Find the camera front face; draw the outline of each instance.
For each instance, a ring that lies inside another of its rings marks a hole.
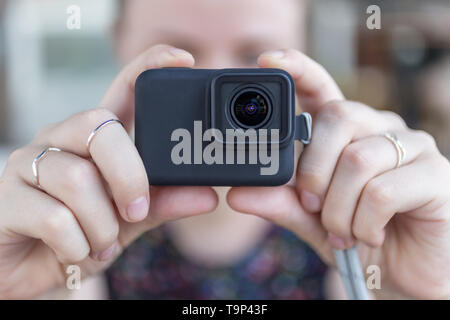
[[[152,185],[198,185],[221,186],[266,186],[283,185],[292,177],[294,170],[294,140],[297,134],[294,124],[295,119],[294,84],[290,76],[283,71],[274,69],[230,69],[220,70],[212,69],[160,68],[146,71],[138,77],[135,87],[135,125],[136,145],[149,175],[149,180]]]
[[[279,130],[279,143],[284,144],[293,140],[293,123],[295,115],[294,86],[292,78],[285,71],[274,69],[225,69],[218,72],[214,77],[211,84],[209,123],[211,128],[218,129],[224,135],[227,129],[240,129],[244,130],[253,129],[257,130],[266,129],[269,135],[272,130]]]

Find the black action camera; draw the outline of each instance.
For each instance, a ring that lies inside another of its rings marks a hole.
[[[292,176],[294,169],[294,140],[300,140],[307,145],[311,136],[311,117],[306,112],[299,116],[295,116],[295,89],[293,80],[287,72],[276,69],[227,69],[215,70],[180,68],[162,68],[145,71],[137,78],[135,86],[135,136],[137,148],[144,162],[151,185],[198,185],[221,186],[269,186],[286,184]]]

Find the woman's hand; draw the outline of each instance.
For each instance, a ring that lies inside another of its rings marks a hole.
[[[191,187],[171,187],[149,188],[146,171],[135,147],[124,128],[116,123],[103,128],[95,136],[88,150],[86,142],[91,132],[104,121],[111,119],[120,119],[128,130],[132,125],[134,106],[134,84],[137,77],[144,70],[159,67],[191,67],[195,61],[188,52],[162,45],[153,47],[138,57],[121,71],[102,100],[100,108],[78,114],[60,123],[47,127],[39,133],[31,144],[12,153],[0,182],[0,298],[23,298],[34,297],[54,287],[64,284],[66,275],[64,264],[78,264],[81,268],[82,276],[87,276],[106,267],[129,244],[142,233],[157,226],[166,221],[208,212],[217,206],[217,195],[211,188]],[[32,164],[33,159],[48,147],[60,148],[62,152],[51,152],[39,162],[39,180],[42,190],[33,184]]]
[[[259,66],[284,69],[291,74],[295,81],[300,105],[313,115],[313,131],[311,144],[305,148],[299,160],[295,187],[289,185],[271,188],[232,188],[228,195],[228,202],[233,209],[268,219],[292,231],[312,246],[325,261],[332,265],[334,260],[331,248],[345,249],[357,242],[363,266],[378,265],[382,271],[381,292],[374,293],[392,294],[416,298],[450,298],[450,164],[439,152],[432,137],[426,133],[408,129],[400,117],[390,112],[378,111],[359,103],[346,101],[330,75],[319,65],[299,52],[290,49],[263,54],[259,59]],[[393,143],[383,136],[387,132],[395,134],[406,150],[406,157],[402,166],[396,169],[397,153]]]

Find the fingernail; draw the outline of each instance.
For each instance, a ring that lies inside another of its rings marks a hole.
[[[133,221],[140,221],[144,219],[147,215],[149,209],[149,205],[147,200],[146,197],[140,197],[133,202],[128,206],[127,213],[129,219]]]
[[[104,250],[97,254],[93,254],[92,257],[93,258],[100,261],[105,261],[111,259],[115,251],[117,244],[115,241],[110,247]]]
[[[316,212],[320,211],[321,207],[321,203],[320,198],[316,195],[304,190],[301,193],[301,200],[302,204],[307,211],[312,212]]]
[[[328,240],[330,244],[333,248],[340,249],[346,249],[351,247],[354,245],[354,241],[353,239],[349,239],[347,240],[337,236],[334,234],[333,233],[329,233],[328,236]]]
[[[283,51],[279,50],[275,50],[277,51],[270,51],[263,54],[266,56],[267,56],[278,59],[282,58],[285,55]]]
[[[188,52],[182,49],[176,48],[172,48],[169,50],[172,55],[177,56],[189,54]]]

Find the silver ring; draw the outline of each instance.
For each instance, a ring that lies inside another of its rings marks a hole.
[[[60,148],[50,147],[40,153],[33,161],[32,166],[32,170],[34,177],[34,185],[39,188],[41,189],[41,187],[39,181],[39,175],[38,166],[40,161],[50,152],[61,152]]]
[[[403,163],[405,159],[406,153],[405,149],[404,147],[395,134],[391,133],[385,133],[384,136],[386,138],[393,144],[397,152],[397,160],[396,167],[394,168],[399,168]]]
[[[118,123],[123,126],[123,124],[120,120],[116,119],[111,119],[102,123],[92,131],[87,140],[86,145],[86,146],[88,150],[89,151],[92,141],[95,136],[102,128],[106,126],[114,123]]]

